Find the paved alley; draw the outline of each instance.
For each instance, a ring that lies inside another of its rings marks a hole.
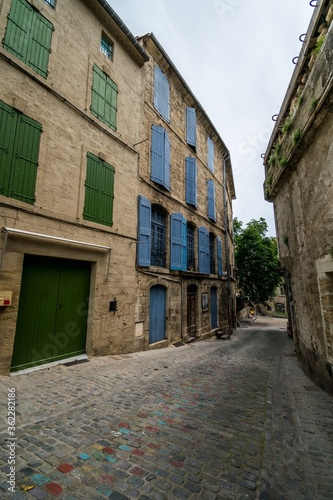
[[[292,341],[287,335],[284,322],[274,324],[267,320],[243,324],[229,340],[211,339],[186,345],[147,352],[91,359],[85,363],[69,366],[61,365],[26,374],[0,378],[1,427],[0,476],[0,498],[27,499],[143,499],[259,499],[264,500],[333,499],[333,398],[316,387],[299,368]],[[7,429],[15,401],[16,423],[12,421]],[[10,493],[11,479],[16,493]],[[10,459],[14,465],[9,475]]]

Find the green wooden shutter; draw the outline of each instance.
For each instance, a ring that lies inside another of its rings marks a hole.
[[[39,153],[40,137],[42,126],[34,120],[16,111],[1,101],[0,102],[0,194],[10,197],[32,204],[34,204],[36,179]]]
[[[85,201],[83,215],[84,219],[110,226],[113,224],[113,210],[114,188],[114,175],[115,169],[113,167],[91,153],[87,153],[87,170],[85,186]]]
[[[93,69],[92,98],[90,109],[93,115],[94,115],[113,129],[116,130],[117,101],[118,87],[98,66],[94,65]]]
[[[17,119],[17,115],[13,109],[5,104],[4,102],[0,101],[0,194],[8,197],[8,187],[11,168],[13,148]]]
[[[46,78],[48,73],[48,64],[52,34],[54,27],[47,19],[38,12],[25,0],[13,0],[7,23],[6,31],[3,43],[3,47],[29,66],[42,76]]]
[[[27,57],[27,64],[31,67],[38,73],[47,78],[48,70],[48,65],[53,27],[53,26],[48,20],[39,14],[34,16],[34,20],[31,31],[31,35]]]
[[[24,115],[19,114],[18,117],[13,153],[13,157],[10,180],[8,196],[15,198],[28,203],[33,204],[35,199],[35,188],[39,154],[40,136],[42,129],[41,124]]]

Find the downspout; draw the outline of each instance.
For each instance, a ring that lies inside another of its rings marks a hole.
[[[226,161],[230,159],[230,155],[226,156],[223,156],[223,170],[224,192],[224,212],[225,234],[226,261],[227,267],[227,296],[228,318],[228,336],[232,335],[232,329],[231,322],[233,322],[231,316],[231,289],[230,278],[231,280],[230,271],[230,263],[229,240],[229,222],[228,215],[227,192],[226,165]]]

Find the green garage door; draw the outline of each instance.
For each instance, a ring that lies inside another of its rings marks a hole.
[[[26,255],[24,261],[18,316],[11,371],[15,371],[35,366],[85,353],[88,306],[90,283],[90,263],[86,262]]]

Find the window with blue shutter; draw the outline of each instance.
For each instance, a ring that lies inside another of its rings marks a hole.
[[[170,191],[170,143],[167,131],[162,127],[154,125],[152,127],[151,152],[151,180],[161,185]]]
[[[112,81],[106,73],[101,70],[98,66],[94,65],[93,70],[92,97],[90,109],[91,113],[114,130],[116,130],[117,102],[118,87],[116,83]]]
[[[207,193],[208,213],[208,218],[215,222],[216,220],[215,196],[215,185],[213,180],[208,180],[207,183]]]
[[[9,14],[5,35],[3,42],[3,47],[34,70],[36,72],[45,78],[48,76],[48,65],[51,43],[52,34],[54,30],[53,24],[49,21],[36,10],[25,0],[13,0]]]
[[[165,267],[166,265],[165,234],[165,215],[163,209],[157,205],[153,205],[151,212],[151,256],[150,261],[152,265],[160,267]]]
[[[210,262],[210,274],[215,274],[215,237],[213,233],[210,233],[209,236],[209,244]]]
[[[186,203],[192,205],[197,209],[197,174],[196,159],[192,157],[186,157],[185,160],[185,195]]]
[[[208,160],[208,167],[211,172],[214,172],[214,143],[212,139],[208,136],[207,141]]]
[[[198,243],[199,265],[199,272],[205,274],[210,274],[210,262],[209,239],[209,235],[208,230],[204,227],[198,227]]]
[[[187,223],[187,254],[187,270],[192,271],[196,270],[195,269],[195,256],[194,237],[194,233],[195,229],[193,225],[189,223]]]
[[[0,194],[8,197],[17,199],[30,204],[34,204],[36,181],[42,125],[24,114],[18,112],[0,100]]]
[[[186,221],[182,214],[178,213],[170,215],[170,270],[187,270],[187,255],[186,244],[187,232]]]
[[[167,78],[161,69],[157,65],[154,68],[154,108],[158,111],[160,115],[168,121],[170,121],[170,87],[169,82]]]
[[[188,107],[187,109],[186,107],[186,140],[187,144],[191,146],[195,149],[196,147],[196,112],[194,108],[192,108]]]
[[[113,166],[107,163],[100,158],[89,152],[87,154],[87,168],[85,186],[85,201],[84,205],[83,218],[90,221],[109,226],[113,226],[113,211],[114,189],[114,176],[115,170]]]
[[[222,263],[222,244],[221,237],[217,237],[217,251],[218,269],[218,276],[221,277],[222,275],[223,270]]]
[[[138,266],[146,267],[150,266],[151,246],[151,203],[147,199],[140,195],[139,194],[138,201],[138,222],[137,261]]]

